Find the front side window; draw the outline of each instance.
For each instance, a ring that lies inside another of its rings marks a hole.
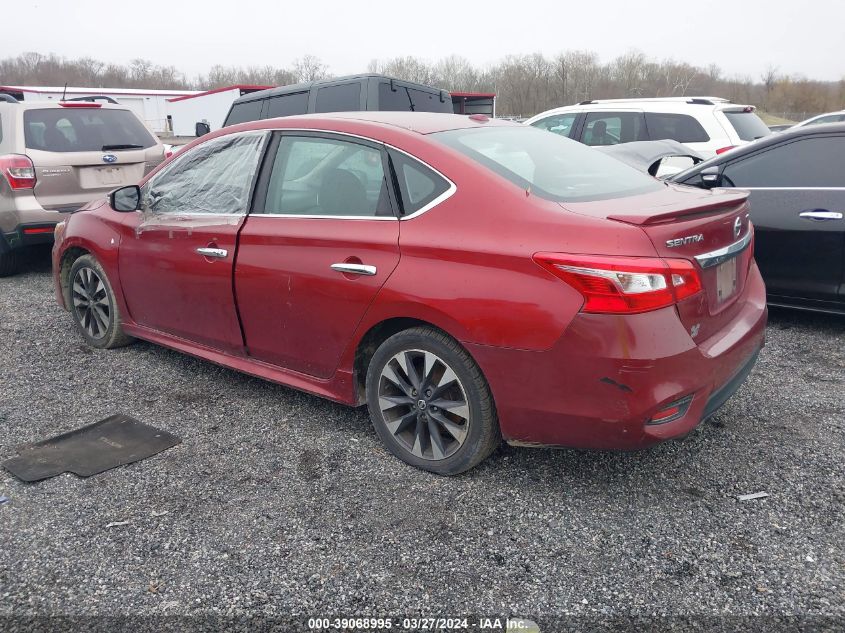
[[[688,115],[669,113],[645,113],[650,140],[659,140],[670,139],[681,143],[706,142],[711,139],[699,122],[693,117]]]
[[[727,165],[724,170],[723,175],[727,184],[739,187],[845,187],[845,178],[842,167],[845,162],[845,137],[841,136],[809,138],[783,144]]]
[[[214,138],[176,157],[171,165],[146,184],[142,196],[142,206],[145,211],[164,214],[242,214],[246,212],[252,184],[257,168],[265,135],[261,132]]]
[[[353,83],[343,84],[323,87],[318,89],[316,99],[315,112],[320,113],[356,111],[361,110],[361,82],[355,82]]]
[[[843,120],[844,117],[841,115],[829,115],[827,116],[820,117],[807,123],[806,125],[812,125],[838,122]]]
[[[371,146],[332,138],[283,136],[279,144],[268,185],[263,213],[308,216],[372,216],[394,216],[388,192],[382,152]]]
[[[572,137],[574,123],[577,117],[577,113],[563,114],[553,115],[531,123],[533,127],[546,130],[565,137]]]
[[[665,186],[647,175],[603,153],[571,140],[528,126],[498,127],[461,129],[432,134],[431,137],[464,154],[493,172],[531,193],[556,202],[577,202],[615,198],[656,191]]]
[[[127,110],[96,108],[65,108],[32,109],[24,111],[24,133],[26,148],[54,152],[110,151],[138,149],[145,149],[153,146],[157,143],[151,134],[134,114]]]

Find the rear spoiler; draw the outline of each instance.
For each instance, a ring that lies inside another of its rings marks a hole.
[[[735,211],[739,207],[746,204],[749,192],[742,190],[729,190],[719,189],[717,195],[713,195],[709,189],[697,201],[689,202],[646,210],[640,213],[634,212],[627,214],[607,215],[608,219],[634,225],[652,225],[671,222],[683,219],[706,215],[711,215]]]

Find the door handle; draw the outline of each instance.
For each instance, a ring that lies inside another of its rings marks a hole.
[[[331,265],[330,268],[335,271],[348,274],[353,274],[371,276],[376,275],[377,269],[375,266],[342,262],[344,263],[336,263]]]
[[[199,254],[205,257],[212,258],[224,258],[228,255],[228,251],[224,249],[208,247],[203,248],[197,248],[196,251]]]
[[[829,220],[840,220],[844,217],[842,212],[838,212],[821,209],[817,209],[815,210],[809,210],[800,212],[798,217],[820,221]]]

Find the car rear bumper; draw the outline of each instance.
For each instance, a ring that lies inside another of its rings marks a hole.
[[[610,315],[578,314],[557,344],[545,353],[472,345],[467,346],[481,366],[493,392],[503,436],[512,444],[564,446],[599,449],[637,449],[686,435],[721,406],[739,388],[752,369],[763,344],[767,314],[763,282],[754,263],[740,300],[743,306],[728,325],[705,341],[694,341],[681,322],[674,307],[636,315]],[[649,422],[667,406],[690,398],[683,414],[665,423]]]
[[[17,225],[11,232],[0,232],[0,254],[8,251],[39,244],[51,244],[53,240],[55,225],[61,220],[57,219],[55,221],[49,222],[37,222]]]

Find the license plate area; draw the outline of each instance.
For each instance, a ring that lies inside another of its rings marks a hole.
[[[730,298],[736,293],[737,287],[737,257],[734,257],[718,265],[716,269],[716,282],[717,302],[722,303]]]
[[[97,169],[100,182],[104,185],[113,185],[120,184],[122,181],[121,167],[103,167]]]

